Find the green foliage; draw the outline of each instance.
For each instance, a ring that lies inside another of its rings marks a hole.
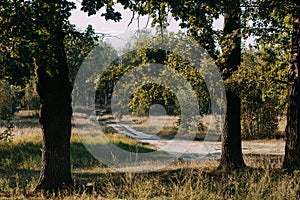
[[[1,93],[0,100],[0,118],[2,119],[6,119],[10,117],[13,113],[13,102],[12,89],[8,82],[3,80],[0,80],[0,95]]]
[[[12,92],[12,89],[8,82],[3,80],[0,80],[0,95],[1,93],[0,100],[0,127],[4,127],[4,130],[0,132],[0,141],[4,140],[9,141],[13,136],[13,125],[11,121],[13,113],[14,113],[14,100]]]
[[[81,32],[76,29],[75,25],[74,25],[67,23],[66,26],[66,30],[67,34],[65,37],[65,42],[64,40],[66,54],[67,58],[67,61],[69,69],[69,76],[72,83],[74,82],[78,71],[82,63],[89,53],[98,45],[99,39],[91,25],[88,25],[87,29],[85,31]]]
[[[30,40],[33,34],[33,30],[32,17],[33,17],[32,8],[29,1],[15,1],[3,0],[0,5],[0,31],[1,35],[0,40],[0,63],[1,67],[0,74],[0,79],[4,79],[8,81],[12,85],[22,88],[28,81],[34,72],[34,68],[32,56],[33,50],[32,42]]]
[[[121,18],[121,14],[112,7],[116,4],[116,1],[111,0],[99,1],[95,1],[83,0],[82,2],[82,6],[81,10],[88,12],[88,16],[96,14],[102,7],[105,7],[105,12],[102,13],[101,16],[104,16],[106,20],[110,20],[119,21]]]
[[[40,106],[40,99],[38,94],[36,90],[36,82],[35,78],[32,78],[28,84],[26,86],[24,90],[24,95],[20,101],[21,107],[25,108],[29,110],[38,110]]]
[[[167,80],[171,79],[180,81],[180,78],[185,78],[192,87],[199,99],[199,103],[202,114],[207,112],[209,100],[209,95],[203,79],[203,71],[201,72],[192,65],[198,61],[192,57],[196,55],[187,55],[189,51],[193,53],[193,50],[189,50],[184,46],[187,39],[188,38],[181,33],[176,34],[172,33],[165,33],[164,40],[162,40],[161,35],[157,35],[151,37],[146,34],[140,34],[132,46],[127,47],[126,52],[114,65],[106,70],[100,78],[97,87],[98,99],[104,99],[103,95],[106,93],[106,98],[111,97],[114,87],[121,77],[127,72],[132,69],[136,69],[138,71],[130,81],[126,83],[125,90],[130,87],[135,86],[135,90],[128,105],[127,105],[133,114],[142,115],[147,115],[151,105],[156,104],[162,104],[166,109],[168,114],[180,114],[180,106],[177,98],[173,91],[160,84],[152,83],[148,83],[145,77],[149,76],[143,71],[139,69],[144,66],[149,66],[152,62],[158,65],[153,67],[160,68],[163,64],[168,70],[160,70],[160,74],[156,74],[156,78],[163,77]],[[161,47],[170,47],[172,46],[176,46],[177,53],[171,53],[166,50],[161,49]],[[170,77],[169,70],[175,70],[179,75],[177,76]],[[135,78],[142,80],[145,84],[137,85],[134,82]],[[179,92],[180,90],[179,86],[174,86]],[[187,95],[186,92],[179,95]],[[129,109],[125,107],[121,109]],[[185,60],[190,58],[190,61]],[[127,91],[121,91],[125,93]]]
[[[268,54],[268,49],[263,48],[261,49],[254,49],[252,48],[244,52],[243,57],[243,61],[238,71],[234,73],[232,77],[227,81],[227,85],[238,93],[242,101],[242,130],[243,138],[247,139],[270,138],[275,137],[274,133],[276,133],[278,126],[278,117],[284,114],[286,110],[287,101],[286,97],[287,89],[286,79],[288,70],[288,57],[289,51],[285,51],[284,47],[279,51],[273,51],[274,55]]]
[[[131,110],[132,110],[132,114],[138,116],[149,116],[149,110],[151,105],[158,104],[163,105],[168,115],[179,115],[181,111],[177,108],[179,107],[177,98],[171,90],[162,86],[158,84],[145,84],[145,85],[138,87],[135,91],[131,100],[128,105]]]
[[[219,32],[212,29],[213,20],[218,18],[222,12],[223,4],[221,0],[204,1],[200,2],[179,0],[177,1],[170,0],[164,1],[144,1],[138,0],[100,1],[102,2],[84,0],[82,3],[82,9],[90,15],[97,14],[95,13],[105,6],[106,10],[103,15],[107,19],[118,21],[121,19],[120,13],[116,12],[114,8],[116,3],[121,3],[125,9],[128,8],[134,13],[141,15],[150,15],[153,19],[152,26],[158,25],[161,29],[161,36],[164,36],[164,29],[168,24],[168,15],[171,13],[176,20],[180,20],[180,26],[183,28],[188,30],[189,34],[195,38],[215,59],[219,53],[216,49],[216,40],[219,36]]]
[[[53,63],[62,62],[54,59],[53,53],[57,51],[52,48],[58,42],[58,38],[55,38],[59,32],[54,31],[60,27],[65,37],[68,60],[72,73],[81,63],[83,58],[90,50],[93,46],[92,42],[97,39],[90,25],[85,33],[79,33],[75,28],[66,21],[70,14],[70,10],[74,8],[74,3],[63,0],[58,3],[49,3],[46,1],[4,1],[0,6],[0,30],[1,34],[0,43],[0,60],[1,66],[0,75],[0,79],[6,80],[12,85],[16,86],[15,95],[21,104],[36,104],[28,106],[37,108],[38,99],[36,97],[35,90],[33,90],[32,79],[35,75],[36,67],[44,65],[50,74],[55,71]],[[53,26],[51,30],[45,27],[49,25]],[[33,95],[31,100],[28,99],[31,98],[29,92]]]
[[[74,83],[74,94],[75,102],[77,102],[85,105],[87,97],[95,96],[97,106],[107,104],[110,99],[109,96],[112,92],[114,81],[120,72],[118,67],[113,69],[108,67],[115,63],[107,63],[117,57],[116,55],[116,51],[112,48],[110,44],[100,39],[97,43],[94,39],[92,43],[91,39],[92,45],[85,44],[88,51],[82,51],[83,55],[89,51],[92,51],[86,57],[82,57],[81,64],[82,65],[71,68],[71,75],[75,75],[78,73],[78,70],[81,70],[79,76],[76,77],[76,80]],[[102,77],[100,77],[100,72],[104,73]],[[88,34],[96,36],[87,32],[86,34],[89,38]],[[74,76],[70,78],[74,80],[75,80]],[[105,71],[104,70],[105,68],[109,68]],[[82,88],[87,85],[88,87]],[[102,88],[98,90],[97,88]],[[95,94],[95,89],[97,90]],[[118,61],[115,61],[116,64]]]
[[[274,137],[274,132],[276,132],[278,123],[278,117],[286,113],[287,101],[287,82],[291,41],[291,14],[294,8],[289,1],[274,1],[269,0],[263,1],[248,2],[250,6],[246,7],[246,15],[244,15],[245,24],[251,20],[250,26],[246,26],[244,31],[256,36],[256,42],[255,49],[252,48],[244,53],[244,61],[237,76],[234,76],[236,87],[244,87],[238,92],[241,94],[243,102],[242,107],[243,112],[242,116],[243,120],[243,132],[245,138],[253,139],[263,137]]]
[[[34,63],[36,67],[36,71],[38,78],[38,82],[42,82],[51,77],[52,78],[58,75],[63,77],[66,79],[68,79],[63,76],[68,76],[66,66],[67,65],[65,57],[64,38],[67,33],[68,29],[67,23],[69,18],[71,14],[71,10],[75,8],[75,4],[66,0],[61,0],[57,2],[51,2],[44,0],[40,1],[32,1],[33,14],[34,18],[33,23],[33,29],[34,33],[31,41],[34,45]]]
[[[276,138],[276,133],[278,129],[278,112],[275,108],[278,103],[277,99],[268,99],[268,100],[261,102],[260,103],[259,108],[253,108],[249,101],[247,102],[243,101],[242,110],[241,109],[242,115],[241,114],[242,121],[242,138],[245,139],[257,139]]]

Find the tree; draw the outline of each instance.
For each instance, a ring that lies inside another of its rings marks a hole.
[[[33,53],[32,44],[29,39],[29,35],[33,35],[31,16],[32,16],[30,4],[28,2],[24,2],[20,1],[16,2],[6,0],[0,3],[0,35],[1,33],[0,42],[0,63],[1,67],[0,74],[0,79],[7,81],[9,85],[14,88],[14,93],[12,94],[14,97],[13,101],[14,107],[18,101],[24,96],[24,89],[29,82],[31,78],[34,74],[34,68],[32,56]]]
[[[64,41],[65,49],[67,58],[67,62],[69,69],[69,76],[72,83],[73,85],[78,71],[81,65],[84,60],[93,49],[98,45],[99,45],[99,37],[95,32],[92,26],[88,25],[86,29],[82,32],[79,32],[74,25],[68,23],[66,24],[65,25],[66,29],[65,31],[66,33]]]
[[[64,46],[64,37],[65,39],[64,25],[70,14],[70,10],[74,8],[74,4],[64,0],[59,0],[50,2],[42,0],[43,1],[33,1],[32,5],[34,15],[35,39],[35,62],[37,69],[37,91],[40,97],[41,110],[40,111],[40,123],[42,124],[43,134],[42,163],[42,167],[39,181],[36,190],[55,190],[59,188],[70,186],[73,184],[71,175],[70,152],[71,122],[72,111],[71,104],[71,96],[72,86],[69,77],[69,71],[67,63],[67,59]]]
[[[299,2],[295,0],[275,1],[270,0],[268,1],[257,1],[258,15],[255,17],[259,17],[259,21],[267,30],[271,30],[268,35],[274,34],[274,30],[278,33],[272,38],[277,38],[279,33],[281,32],[286,23],[278,23],[278,21],[283,22],[277,19],[279,18],[283,19],[290,14],[292,18],[292,27],[290,35],[292,39],[291,44],[288,78],[287,85],[288,83],[288,96],[287,94],[288,102],[287,115],[286,138],[285,155],[283,164],[283,168],[284,168],[290,171],[296,169],[300,169],[300,161],[299,157],[300,149],[300,138],[299,117],[300,113],[299,90],[300,86],[299,77],[299,62],[300,50],[299,46],[300,36],[300,6]],[[259,35],[265,36],[266,35],[264,31],[258,31]],[[275,13],[275,17],[271,16]]]
[[[247,139],[252,139],[275,138],[274,134],[278,128],[278,115],[282,116],[285,112],[286,106],[286,100],[287,89],[284,80],[286,76],[287,66],[287,58],[289,54],[283,48],[273,49],[272,54],[269,53],[271,49],[261,46],[259,50],[253,47],[243,52],[243,60],[238,70],[232,76],[231,80],[235,90],[241,99],[242,107],[241,111],[242,133],[242,138]],[[282,37],[284,41],[286,38]]]
[[[180,3],[176,2],[170,2],[172,14],[182,20],[182,26],[188,28],[192,36],[196,38],[199,42],[210,54],[216,61],[219,66],[225,82],[229,82],[230,77],[239,67],[241,60],[241,29],[242,29],[240,16],[242,12],[240,6],[240,2],[235,0],[229,0],[227,1],[220,1],[186,2],[184,1]],[[222,153],[218,169],[233,169],[245,166],[242,155],[241,146],[240,104],[240,99],[230,85],[227,85],[226,93],[227,99],[227,110],[224,130],[222,134]],[[224,16],[223,34],[213,30],[212,27],[213,18],[218,18],[222,13]],[[222,54],[216,49],[216,45],[219,41],[222,50]],[[221,37],[221,41],[217,40]],[[221,59],[217,60],[219,56]]]
[[[69,74],[70,80],[72,84],[74,93],[73,96],[73,102],[78,102],[78,98],[82,97],[82,98],[86,99],[90,91],[84,90],[78,90],[79,85],[78,82],[75,82],[76,76],[78,80],[77,74],[82,64],[85,59],[89,54],[96,46],[100,46],[101,41],[99,36],[95,32],[92,26],[88,25],[86,29],[82,32],[79,32],[74,25],[68,23],[66,26],[66,34],[64,42],[67,59],[67,62],[69,70]],[[89,80],[82,80],[85,81],[91,81],[94,77],[89,77]],[[85,72],[87,74],[89,69],[85,68]],[[98,63],[102,63],[100,58]],[[84,100],[80,100],[80,102],[84,102]],[[90,75],[95,76],[95,74]]]
[[[287,117],[286,138],[285,155],[283,164],[283,168],[290,170],[300,169],[300,157],[299,159],[300,151],[300,5],[299,1],[291,1],[292,11],[292,43],[290,60],[290,64],[288,76],[288,106]]]
[[[246,166],[245,165],[242,155],[241,142],[241,112],[241,100],[232,88],[227,86],[226,97],[227,95],[227,107],[224,131],[222,135],[222,152],[220,161],[219,168],[224,169],[233,169]],[[223,66],[223,77],[225,81],[230,78],[233,72],[238,70],[238,68],[241,62],[241,19],[240,21],[241,13],[240,2],[237,0],[230,1],[224,1],[224,25],[223,29],[225,41],[224,39],[221,45],[223,53],[223,57],[224,61]]]
[[[136,68],[154,63],[159,63],[175,70],[190,83],[198,98],[200,110],[200,114],[207,113],[209,97],[205,83],[199,71],[190,63],[186,60],[188,56],[192,57],[193,55],[183,55],[186,54],[194,54],[187,51],[185,41],[189,38],[183,33],[176,33],[178,34],[164,32],[164,41],[159,33],[152,36],[146,36],[141,32],[134,43],[131,42],[125,50],[126,53],[122,55],[122,58],[111,67],[107,68],[99,80],[97,88],[98,99],[108,99],[109,102],[116,84],[125,73],[131,69]],[[178,101],[172,91],[159,84],[149,84],[138,85],[132,96],[128,106],[133,114],[139,113],[146,115],[151,105],[156,104],[163,105],[166,109],[168,114],[180,114]],[[174,46],[183,54],[171,52],[161,49],[156,49],[157,46]],[[135,85],[129,81],[128,81],[127,85]],[[122,109],[129,109],[127,107]],[[146,74],[144,77],[148,77]],[[192,61],[197,62],[191,59]]]
[[[178,2],[170,1],[171,11],[174,17],[182,20],[181,25],[189,30],[190,34],[210,53],[211,57],[215,59],[220,68],[224,80],[227,83],[231,76],[239,67],[241,60],[241,29],[242,29],[240,16],[242,12],[240,6],[240,2],[236,0],[220,1],[210,1],[194,2],[186,1]],[[227,85],[226,93],[227,99],[227,110],[224,130],[222,134],[222,153],[218,169],[232,169],[246,166],[242,158],[241,144],[240,106],[240,100],[235,92]],[[222,13],[224,17],[223,35],[212,28],[213,19],[218,18]],[[216,45],[219,41],[222,51],[221,55],[217,49]],[[221,37],[221,41],[217,40]],[[221,59],[217,60],[219,56]]]
[[[71,120],[72,111],[71,104],[71,97],[72,85],[69,75],[69,67],[75,76],[78,68],[84,58],[94,46],[98,38],[95,34],[90,26],[84,34],[79,33],[67,20],[70,15],[70,11],[74,8],[74,4],[66,0],[57,0],[49,2],[45,0],[37,1],[12,1],[8,0],[0,3],[0,28],[1,32],[0,47],[0,60],[4,67],[1,71],[0,78],[7,78],[12,84],[23,85],[27,85],[35,69],[37,77],[37,91],[39,95],[41,104],[40,121],[43,131],[42,167],[39,181],[36,190],[54,190],[73,184],[71,175],[70,152]],[[74,52],[74,42],[80,52]],[[74,58],[71,56],[79,56]]]

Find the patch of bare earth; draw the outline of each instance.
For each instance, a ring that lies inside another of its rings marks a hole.
[[[270,164],[274,167],[280,167],[283,159],[284,151],[285,141],[281,139],[279,140],[273,139],[271,140],[250,140],[242,142],[242,152],[243,152],[245,161],[248,166],[256,166],[264,164]],[[127,135],[134,139],[144,141],[141,138],[145,137],[145,133],[149,135],[149,138],[152,134],[154,136],[158,133],[160,129],[165,128],[178,127],[179,116],[169,116],[143,117],[123,116],[121,125],[125,127],[125,135],[127,130],[130,132],[134,132],[134,134],[131,133]],[[196,154],[203,154],[207,153],[213,156],[206,157],[209,159],[218,159],[221,153],[221,141],[213,142],[205,141],[187,141],[183,138],[181,142],[179,137],[175,145],[183,145],[181,146],[189,145],[189,147],[185,153],[189,160],[193,160],[193,158],[196,162],[199,157],[200,156]],[[147,142],[158,147],[158,149],[162,148],[166,144],[166,140],[163,138],[156,137],[150,140],[149,139],[145,140]],[[103,120],[110,124],[120,122],[112,117],[114,116],[102,116],[99,120]],[[209,115],[201,118],[203,124],[208,127],[211,122]],[[174,149],[170,148],[171,154],[173,150],[175,155],[177,153],[182,153],[180,152],[176,152],[176,146]],[[205,148],[201,148],[204,144]],[[280,128],[284,127],[281,124]]]

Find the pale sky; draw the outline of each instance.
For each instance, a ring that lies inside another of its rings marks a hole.
[[[115,22],[111,20],[107,21],[101,16],[101,12],[95,15],[89,16],[87,14],[80,10],[81,6],[79,2],[81,0],[73,0],[76,4],[77,9],[72,12],[70,19],[71,23],[75,24],[79,28],[83,30],[87,27],[87,25],[91,24],[95,30],[96,33],[102,33],[114,35],[118,35],[127,31],[141,29],[146,27],[148,16],[141,16],[139,22],[140,20],[140,28],[138,25],[137,14],[132,23],[128,28],[128,25],[132,17],[132,12],[128,9],[124,10],[121,5],[117,5],[116,8],[118,11],[122,13],[122,20],[119,22]],[[175,32],[181,29],[180,28],[177,21],[170,17],[169,20],[170,25],[167,29]],[[222,28],[223,20],[222,18],[214,23],[214,27],[218,28]],[[151,19],[148,25],[148,28],[151,28]]]
[[[111,20],[107,21],[101,15],[101,11],[95,15],[89,16],[84,12],[80,10],[81,6],[79,2],[82,2],[79,0],[73,0],[76,4],[76,9],[72,11],[72,14],[70,18],[71,23],[75,24],[80,30],[85,30],[88,25],[91,24],[95,30],[96,33],[107,34],[111,36],[118,36],[123,35],[123,41],[115,39],[105,38],[112,43],[124,43],[124,36],[126,41],[127,39],[124,33],[128,32],[136,31],[138,28],[142,29],[146,27],[148,19],[148,16],[140,16],[139,23],[139,28],[138,24],[137,15],[135,17],[133,21],[129,27],[128,25],[132,17],[132,12],[128,9],[124,10],[121,4],[116,5],[116,9],[122,14],[122,20],[119,22],[115,22]],[[173,18],[169,16],[169,24],[168,30],[176,32],[182,29],[178,25],[179,23]],[[223,23],[223,16],[221,18],[215,21],[213,25],[214,29],[222,29]],[[251,37],[246,40],[246,46],[254,41],[254,37]],[[147,28],[151,28],[151,20],[150,20]]]

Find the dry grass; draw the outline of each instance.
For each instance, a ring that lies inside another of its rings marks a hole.
[[[41,131],[39,126],[32,126],[35,122],[36,118],[30,118],[28,123],[23,116],[19,120],[24,120],[24,124],[20,123],[21,124],[14,129],[15,137],[11,143],[0,142],[0,199],[103,199],[220,199],[300,199],[300,172],[296,170],[293,174],[288,174],[279,169],[282,161],[282,155],[273,156],[265,155],[248,155],[244,156],[246,162],[249,167],[245,169],[234,171],[230,173],[216,172],[214,170],[218,163],[218,160],[208,160],[200,162],[185,162],[178,160],[165,168],[158,171],[145,173],[124,173],[113,170],[103,166],[100,162],[93,158],[80,142],[80,138],[74,133],[72,136],[72,144],[71,148],[73,177],[75,185],[73,189],[63,190],[56,194],[52,194],[32,193],[38,179],[41,159]],[[136,141],[115,133],[109,132],[110,138],[114,143],[122,142],[130,146],[137,145]],[[256,141],[258,149],[260,144],[264,145],[264,141]],[[278,145],[278,141],[273,140],[274,145]],[[144,144],[138,144],[145,148]]]
[[[122,116],[121,122],[138,131],[144,132],[145,133],[159,136],[163,138],[173,138],[178,132],[180,124],[180,120],[179,116],[161,116],[143,117],[124,115],[126,116]],[[196,133],[195,140],[203,140],[207,132],[209,125],[213,124],[210,120],[210,116],[199,116],[199,120],[203,123],[203,128]],[[111,115],[105,115],[97,118],[100,121],[110,123],[114,123],[119,122]],[[190,138],[190,135],[188,133],[183,133],[185,134],[179,137],[183,138]]]

